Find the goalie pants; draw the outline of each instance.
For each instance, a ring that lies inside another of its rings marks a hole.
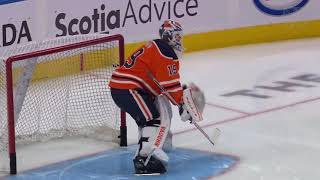
[[[119,89],[111,88],[111,94],[114,101],[119,108],[131,115],[131,116],[136,122],[138,126],[142,127],[149,121],[154,119],[159,118],[160,115],[155,105],[155,97],[152,95],[142,90],[138,89],[132,90],[134,89]]]

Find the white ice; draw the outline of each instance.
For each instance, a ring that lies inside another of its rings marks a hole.
[[[204,113],[204,120],[200,123],[209,135],[216,126],[223,131],[215,148],[191,125],[180,121],[176,108],[174,108],[174,115],[172,123],[172,129],[175,134],[173,140],[175,146],[197,149],[234,155],[240,157],[240,161],[231,171],[211,179],[232,180],[236,179],[255,180],[298,180],[317,179],[320,175],[319,169],[320,155],[320,147],[319,143],[320,135],[320,66],[320,38],[295,40],[212,50],[186,54],[182,61],[181,70],[182,82],[195,82],[205,92],[207,104]],[[281,92],[259,89],[254,86],[280,86],[275,81],[284,81],[314,86],[309,88],[301,87],[294,87],[295,92]],[[220,95],[244,89],[251,90],[258,94],[272,96],[272,98],[262,99],[242,96],[224,97]],[[313,74],[318,76],[318,82],[303,82],[289,78],[303,74]]]
[[[320,72],[319,68],[320,62],[320,38],[308,39],[226,48],[186,54],[181,62],[181,75],[183,83],[194,82],[205,92],[207,104],[204,113],[204,120],[200,123],[208,134],[212,133],[212,129],[217,127],[223,130],[217,145],[213,147],[191,124],[180,121],[177,109],[173,106],[174,114],[172,122],[173,142],[176,147],[192,148],[232,155],[240,158],[239,163],[230,171],[212,179],[231,180],[237,179],[256,180],[298,180],[317,179],[320,175],[319,169],[320,157],[320,146],[318,142],[320,138]],[[311,87],[293,87],[294,92],[282,92],[256,88],[256,86],[279,86],[275,81],[283,81],[303,84]],[[244,89],[251,90],[258,94],[272,96],[267,99],[261,99],[244,96],[236,96],[226,97],[221,95]],[[128,135],[130,144],[135,144],[137,140],[137,128],[132,119],[128,117]],[[301,81],[290,78],[304,74],[314,74],[318,81]],[[86,145],[86,152],[98,152],[107,147],[99,143],[98,147]],[[73,146],[68,153],[82,148]],[[53,159],[58,158],[52,155],[46,158]]]
[[[207,105],[204,114],[205,119],[202,123],[209,125],[205,130],[209,132],[215,127],[219,127],[222,131],[222,135],[216,148],[212,150],[211,146],[196,130],[174,136],[176,146],[196,148],[235,155],[240,157],[240,163],[231,171],[213,179],[232,180],[236,179],[257,180],[297,180],[316,179],[320,177],[319,167],[320,157],[320,147],[319,143],[320,135],[320,82],[305,82],[289,79],[298,75],[307,74],[315,74],[319,78],[320,53],[319,48],[320,38],[271,43],[229,48],[199,52],[187,55],[182,63],[182,77],[185,82],[194,82],[202,88],[207,98],[207,102],[219,106],[211,106]],[[274,81],[283,81],[299,83],[306,85],[313,85],[313,88],[296,87],[294,92],[280,92],[256,89],[255,86],[280,86]],[[241,96],[223,97],[222,94],[233,92],[242,89],[255,90],[256,93],[273,96],[266,100]],[[191,126],[182,124],[177,116],[173,119],[173,132],[180,132],[187,128]],[[215,126],[213,124],[222,122]],[[239,110],[239,113],[232,110]]]

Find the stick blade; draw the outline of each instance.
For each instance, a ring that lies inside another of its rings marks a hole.
[[[211,130],[208,133],[208,134],[201,129],[200,131],[202,132],[202,133],[208,140],[213,146],[216,146],[218,140],[221,134],[221,130],[217,128],[215,128]]]
[[[221,134],[221,130],[219,128],[215,128],[212,133],[212,136],[211,137],[215,143],[216,145],[216,143],[219,138]]]

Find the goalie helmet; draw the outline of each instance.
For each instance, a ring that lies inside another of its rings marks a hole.
[[[183,49],[182,39],[183,35],[182,26],[177,22],[170,20],[165,20],[163,24],[161,26],[159,30],[159,32],[160,38],[167,42],[168,42],[169,45],[180,52],[183,52],[184,48]]]

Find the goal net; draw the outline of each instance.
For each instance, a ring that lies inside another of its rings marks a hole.
[[[42,143],[54,140],[74,137],[91,138],[105,141],[118,142],[122,145],[126,145],[125,115],[116,106],[113,102],[108,85],[113,69],[123,62],[124,50],[123,39],[121,35],[108,36],[100,35],[82,35],[54,39],[30,44],[9,49],[1,53],[0,67],[0,169],[10,170],[11,174],[16,174],[16,164],[19,164],[19,156],[16,156],[16,149],[19,154],[19,145],[24,146],[37,143]]]

